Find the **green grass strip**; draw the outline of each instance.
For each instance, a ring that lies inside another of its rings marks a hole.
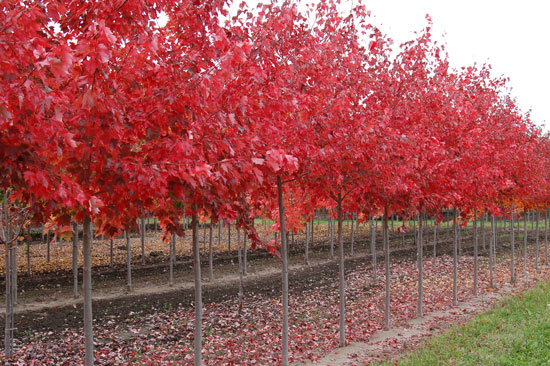
[[[484,313],[477,315],[474,320],[460,326],[454,326],[443,334],[428,341],[416,350],[404,356],[397,361],[381,363],[378,365],[399,365],[414,366],[437,365],[504,365],[517,366],[550,365],[550,282],[542,282],[532,289],[526,291],[522,294],[511,296],[498,303],[495,308]]]

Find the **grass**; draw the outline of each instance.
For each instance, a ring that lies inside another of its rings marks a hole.
[[[454,326],[443,334],[432,339],[413,352],[402,357],[396,362],[385,362],[377,365],[390,365],[417,366],[424,365],[502,365],[519,366],[550,365],[550,282],[541,282],[534,288],[523,293],[504,299],[495,308],[477,316],[474,320],[461,326]]]

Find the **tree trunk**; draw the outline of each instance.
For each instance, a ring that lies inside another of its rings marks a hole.
[[[142,217],[141,220],[141,261],[143,266],[145,263],[145,230],[146,226],[145,221],[145,217]]]
[[[458,224],[458,255],[461,256],[462,256],[462,229],[460,224]]]
[[[527,212],[524,212],[523,215],[523,276],[525,277],[527,274]]]
[[[112,237],[110,240],[110,267],[113,267],[114,263],[114,258],[113,260],[114,252],[113,247],[114,245]]]
[[[73,295],[75,299],[79,297],[79,293],[78,288],[79,287],[78,280],[78,227],[76,223],[73,223],[73,233],[74,231],[73,240],[72,262],[73,276]]]
[[[342,200],[341,193],[338,193],[337,203],[338,217],[338,245],[339,253],[338,251],[339,259],[339,297],[340,319],[339,327],[340,335],[340,347],[345,347],[345,274],[344,270],[345,260],[343,238],[343,225]]]
[[[14,332],[14,311],[12,277],[12,262],[11,258],[13,254],[11,247],[11,239],[9,235],[6,235],[6,239],[5,252],[6,279],[5,280],[6,288],[5,305],[6,309],[5,324],[5,354],[6,358],[11,359],[13,356]],[[8,227],[6,231],[10,231]]]
[[[486,222],[486,215],[487,214],[483,213],[481,219],[481,223],[482,229],[481,234],[482,232],[482,247],[485,252],[486,249],[486,230],[485,226]]]
[[[195,284],[195,312],[194,331],[195,335],[194,342],[194,366],[202,366],[202,353],[201,355],[202,347],[202,286],[201,277],[200,258],[199,237],[198,228],[197,207],[195,203],[193,207],[192,224],[191,222],[192,230],[193,252],[194,278]]]
[[[244,232],[243,239],[243,246],[244,252],[243,261],[244,259],[243,268],[243,273],[246,277],[247,275],[247,237],[246,232]]]
[[[330,222],[330,232],[331,237],[330,244],[330,253],[332,259],[334,256],[334,221],[332,216],[331,215]]]
[[[458,253],[458,234],[457,215],[457,211],[455,207],[453,214],[454,241],[453,256],[453,306],[456,306],[458,303],[457,295],[458,275],[458,259],[457,261]]]
[[[539,268],[539,250],[540,252],[539,237],[540,233],[539,231],[539,227],[540,215],[538,207],[537,210],[534,214],[536,222],[536,249],[535,264],[535,268],[538,272]]]
[[[474,211],[473,231],[474,249],[474,275],[473,292],[474,296],[478,296],[478,245],[477,224],[477,207]]]
[[[311,225],[311,229],[310,233],[311,237],[311,245],[313,248],[314,244],[314,215],[312,218]]]
[[[212,222],[209,228],[209,281],[212,282],[214,278],[213,269],[213,246],[212,248],[213,240],[213,226],[212,228],[213,223]]]
[[[492,234],[490,243],[489,248],[489,256],[490,284],[490,288],[493,289],[494,287],[494,256],[493,258],[494,250],[494,246],[496,238],[495,217],[494,213],[491,216],[491,230]]]
[[[417,314],[418,318],[423,316],[423,307],[422,309],[423,301],[423,224],[422,215],[420,212],[419,216],[420,220],[419,219],[418,234],[418,245],[417,247],[418,259],[417,263],[418,267],[418,297]]]
[[[437,235],[438,225],[434,223],[434,234],[433,251],[433,257],[436,258],[436,254],[437,240]]]
[[[382,231],[383,235],[383,239],[385,254],[385,277],[386,282],[385,287],[385,327],[387,331],[391,326],[390,318],[390,313],[391,309],[390,306],[390,250],[388,237],[387,232],[388,228],[387,223],[387,218],[388,210],[386,206],[384,210],[383,226]]]
[[[221,232],[222,228],[222,221],[218,221],[218,247],[221,247],[221,242],[222,230]]]
[[[548,266],[548,209],[545,209],[545,265]]]
[[[281,178],[277,176],[278,199],[280,224],[282,260],[282,304],[283,308],[282,331],[282,366],[288,366],[289,362],[288,355],[288,335],[289,330],[288,317],[288,256],[284,210],[282,186]]]
[[[516,282],[515,267],[515,237],[514,216],[514,207],[512,203],[511,210],[511,219],[510,223],[511,235],[511,278],[510,280],[511,284],[515,284]]]
[[[31,270],[30,253],[30,242],[31,242],[30,238],[26,240],[26,246],[27,264],[27,274],[30,278],[31,274]],[[28,233],[30,234],[30,228]]]
[[[310,262],[309,261],[309,241],[310,237],[309,232],[309,225],[307,221],[305,229],[306,230],[305,249],[305,261],[308,266],[309,266]]]
[[[92,245],[91,222],[90,217],[86,215],[83,221],[83,238],[82,242],[83,258],[83,309],[85,345],[85,366],[92,366],[94,363],[93,327],[92,320],[92,292],[91,269],[91,249]]]
[[[13,357],[14,335],[14,310],[13,287],[12,281],[13,279],[13,273],[12,260],[13,252],[12,247],[13,243],[11,227],[11,221],[9,211],[7,207],[8,198],[8,194],[6,190],[4,190],[4,196],[2,204],[2,210],[4,222],[3,225],[5,229],[4,230],[3,237],[5,245],[5,269],[6,267],[5,280],[6,291],[5,300],[5,335],[4,339],[5,347],[5,354],[6,358],[10,359]]]
[[[371,223],[370,227],[371,231],[371,252],[372,258],[373,276],[374,280],[377,280],[377,263],[376,247],[375,232],[374,221],[374,217],[371,217]]]
[[[128,291],[132,291],[132,283],[131,262],[131,250],[129,233],[126,232],[126,248],[127,254],[126,258],[127,266],[127,289]]]
[[[48,265],[50,262],[50,245],[51,247],[50,238],[49,232],[48,230],[47,241],[47,247],[46,258]]]
[[[239,305],[238,311],[241,315],[243,304],[243,269],[242,252],[241,247],[240,228],[237,226],[236,230],[237,234],[237,246],[238,260],[239,282],[238,301]]]
[[[355,218],[354,213],[352,213],[351,224],[351,256],[354,256],[354,216]]]
[[[228,228],[228,253],[232,252],[231,251],[231,223],[229,223],[227,224]]]
[[[169,261],[169,286],[173,286],[174,284],[174,257],[175,247],[176,237],[175,232],[172,232],[172,234],[170,240]]]

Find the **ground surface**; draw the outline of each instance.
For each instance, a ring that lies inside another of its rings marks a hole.
[[[119,267],[94,277],[96,293],[94,303],[95,328],[98,364],[189,364],[192,353],[193,286],[189,265],[182,256],[177,272],[176,287],[167,286],[166,266],[161,263],[136,264],[133,293],[123,293],[125,273]],[[207,364],[218,365],[260,364],[265,365],[278,364],[280,339],[280,262],[263,254],[249,252],[249,274],[245,279],[246,294],[242,313],[238,314],[236,296],[238,289],[237,266],[231,263],[231,256],[221,252],[216,260],[214,282],[205,281],[204,357]],[[81,300],[72,299],[71,273],[60,273],[59,279],[42,283],[30,278],[23,283],[16,315],[19,358],[21,364],[51,365],[78,364],[82,360],[81,317]],[[296,237],[294,254],[291,259],[291,358],[293,362],[318,360],[337,347],[337,265],[330,257],[327,236],[312,249],[310,266],[304,265],[300,247],[300,238]],[[355,255],[346,260],[348,329],[347,340],[351,343],[370,343],[383,326],[383,277],[374,280],[369,251],[364,247],[369,238],[367,229],[357,240]],[[415,246],[409,233],[403,243],[400,235],[394,235],[392,246],[392,322],[397,325],[404,324],[415,316],[416,290]],[[438,258],[431,258],[431,243],[426,247],[425,280],[425,309],[427,313],[449,310],[452,261],[446,254],[451,254],[451,241],[441,233],[442,237],[437,249]],[[460,260],[460,300],[470,299],[472,262],[470,237],[465,230],[462,236],[463,255]],[[497,249],[501,256],[497,266],[496,283],[500,288],[507,282],[509,269],[506,239],[502,239]],[[481,258],[480,291],[488,292],[487,259]],[[529,268],[533,267],[534,250],[529,249]],[[533,280],[544,277],[546,271],[530,276]],[[383,253],[378,251],[378,262],[383,264]],[[393,342],[397,345],[402,337],[398,333]],[[516,271],[522,272],[519,259]],[[378,267],[378,276],[384,275]]]

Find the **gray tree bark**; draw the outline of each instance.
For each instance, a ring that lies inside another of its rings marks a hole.
[[[142,217],[141,220],[141,244],[141,260],[143,266],[145,263],[145,230],[146,226],[145,221],[145,217]]]
[[[214,279],[213,268],[213,246],[212,248],[213,240],[213,226],[212,228],[213,223],[212,222],[209,228],[209,280],[211,283]]]
[[[417,314],[418,318],[423,316],[423,226],[422,213],[419,214],[418,239],[418,243],[417,250],[418,256],[417,260],[418,272],[418,297]]]
[[[478,250],[479,244],[478,246],[477,224],[477,207],[474,211],[473,231],[474,245],[474,275],[473,292],[474,296],[478,296]]]
[[[371,217],[370,229],[371,233],[371,253],[372,257],[373,275],[374,280],[377,280],[377,268],[376,262],[377,258],[376,253],[376,247],[375,232],[374,221],[374,217]]]
[[[90,217],[86,215],[83,221],[83,241],[82,239],[83,251],[83,309],[85,345],[85,366],[92,366],[94,363],[93,329],[92,306],[92,292],[91,269],[91,250],[92,244],[91,221]]]
[[[200,254],[198,226],[197,207],[195,203],[193,206],[193,212],[191,225],[192,227],[193,255],[194,278],[195,284],[195,310],[194,331],[195,335],[194,342],[194,366],[202,366],[202,284],[201,277]]]
[[[285,221],[283,199],[282,184],[281,179],[278,175],[277,179],[278,199],[280,225],[282,260],[282,303],[283,307],[282,332],[282,366],[288,366],[289,362],[288,355],[288,338],[289,334],[288,307],[288,254]]]
[[[128,291],[132,291],[132,282],[131,261],[131,250],[129,233],[127,231],[126,234],[126,251],[127,257],[126,255],[127,273],[127,289]]]
[[[455,207],[453,217],[454,237],[453,260],[453,304],[455,307],[458,303],[457,293],[458,277],[458,259],[457,261],[458,253],[458,236],[457,215],[457,211]]]
[[[511,235],[511,277],[510,282],[513,284],[517,283],[516,282],[515,267],[515,236],[514,215],[514,207],[512,204],[511,211],[511,219],[510,223]]]
[[[523,215],[523,276],[525,277],[527,274],[527,212],[524,212]]]
[[[387,218],[388,210],[385,206],[384,212],[382,234],[383,232],[383,242],[385,253],[385,281],[386,279],[385,288],[385,328],[389,329],[391,324],[390,317],[391,308],[390,305],[391,298],[390,297],[390,250],[388,237],[387,230],[388,232]]]
[[[338,251],[339,261],[339,299],[340,321],[339,325],[340,341],[340,347],[345,347],[345,278],[345,257],[343,239],[343,225],[342,200],[341,193],[338,193],[337,201],[338,219],[338,245],[339,253]]]
[[[73,280],[73,295],[75,299],[79,297],[79,293],[78,289],[79,285],[78,280],[78,227],[76,223],[73,223],[73,243],[72,258]]]

